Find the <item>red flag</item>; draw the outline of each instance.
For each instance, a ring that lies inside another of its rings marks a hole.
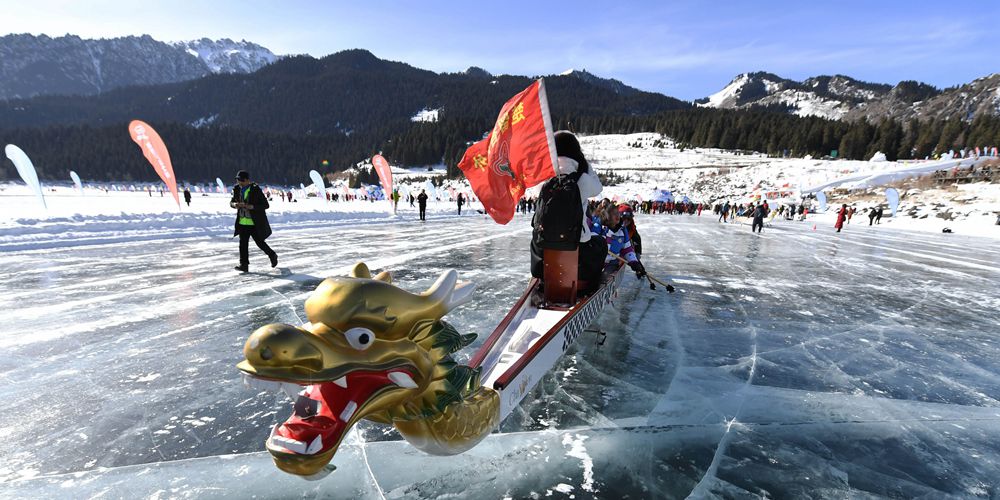
[[[391,200],[392,190],[392,178],[391,169],[387,161],[380,155],[375,155],[372,159],[373,165],[379,178],[387,199]]]
[[[476,195],[491,217],[500,224],[505,224],[513,218],[517,203],[527,189],[555,176],[556,157],[552,127],[543,80],[540,79],[506,102],[501,109],[494,128],[486,138],[470,146],[458,165],[468,179]]]
[[[144,155],[170,190],[179,208],[180,207],[178,191],[169,155],[165,145],[156,131],[149,125],[139,120],[133,120],[129,125],[129,131],[132,139],[141,149]]]

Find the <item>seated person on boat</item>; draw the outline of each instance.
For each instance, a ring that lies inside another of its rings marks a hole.
[[[557,252],[576,252],[577,275],[567,279],[587,286],[577,286],[577,292],[583,292],[599,283],[607,248],[604,236],[592,234],[590,220],[587,214],[588,199],[598,195],[602,190],[600,180],[584,156],[576,137],[568,131],[559,131],[554,134],[557,156],[558,176],[550,180],[543,186],[533,222],[535,228],[531,244],[531,271],[533,276],[541,280],[545,279],[544,263],[546,254],[550,255],[549,261],[567,257]],[[551,188],[573,181],[579,192],[580,208],[552,206],[558,203],[567,203],[563,200],[546,199],[547,193],[559,191]],[[555,225],[580,237],[569,237],[564,241],[547,241],[545,233],[551,234]],[[542,231],[543,226],[549,230]]]
[[[641,237],[636,227],[634,216],[634,207],[626,203],[622,203],[618,205],[618,210],[623,226],[627,233],[637,257],[641,259],[642,250]]]
[[[629,236],[628,231],[624,226],[617,206],[612,204],[605,207],[600,215],[603,228],[602,228],[608,248],[606,263],[617,268],[618,258],[624,259],[629,266],[636,274],[639,279],[643,279],[646,275],[644,267],[637,256]]]

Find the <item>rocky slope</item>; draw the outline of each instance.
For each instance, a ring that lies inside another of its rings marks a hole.
[[[941,90],[929,85],[914,81],[903,81],[894,86],[864,82],[843,75],[813,77],[800,82],[783,78],[770,73],[757,72],[739,75],[720,91],[696,102],[698,106],[731,109],[766,108],[798,115],[850,120],[866,119],[875,123],[885,117],[905,120],[914,119],[953,119],[971,120],[981,115],[1000,116],[1000,74],[994,74],[957,87]]]
[[[107,39],[91,40],[72,35],[53,38],[45,35],[14,34],[0,37],[0,99],[26,98],[38,95],[92,95],[127,86],[164,84],[195,79],[214,73],[247,73],[252,72],[276,60],[276,56],[264,47],[245,41],[236,42],[226,39],[216,41],[205,39],[187,42],[169,43],[158,41],[147,35]]]

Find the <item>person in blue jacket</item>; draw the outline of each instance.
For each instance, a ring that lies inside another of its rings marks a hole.
[[[612,204],[605,207],[601,215],[602,231],[607,243],[609,254],[606,259],[606,264],[616,261],[618,257],[622,257],[640,280],[646,277],[646,272],[634,249],[627,230],[624,226],[617,207]]]

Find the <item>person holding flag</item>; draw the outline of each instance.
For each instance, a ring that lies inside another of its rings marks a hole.
[[[513,217],[526,189],[552,179],[555,184],[548,191],[560,194],[559,200],[548,200],[543,196],[539,197],[534,224],[537,234],[543,222],[550,237],[559,237],[560,241],[545,241],[546,247],[555,250],[579,250],[580,279],[597,281],[606,251],[604,240],[591,234],[584,208],[588,198],[601,193],[600,182],[583,156],[577,138],[569,132],[554,133],[543,79],[539,79],[503,105],[493,128],[486,137],[468,148],[459,165],[487,213],[498,223],[507,224]],[[541,275],[541,251],[533,236],[532,247],[532,275]],[[592,268],[597,270],[597,276],[590,276]],[[540,220],[550,216],[552,221]],[[597,186],[590,186],[592,179]]]
[[[546,224],[550,226],[554,223],[570,227],[580,227],[578,240],[573,243],[578,243],[578,274],[580,279],[595,285],[599,282],[607,251],[607,245],[603,236],[592,231],[591,220],[587,214],[588,200],[599,195],[603,189],[600,180],[586,159],[575,135],[567,131],[558,131],[554,135],[557,157],[557,169],[561,177],[575,179],[575,189],[579,191],[581,219],[578,224],[569,225],[570,221],[552,220],[550,214],[557,212],[550,205],[552,200],[546,199],[547,189],[543,188],[538,200],[540,207],[533,219],[533,225]],[[541,279],[543,254],[542,249],[545,244],[540,238],[537,232],[530,245],[532,275]],[[558,177],[547,182],[555,182]]]
[[[248,272],[249,259],[248,254],[248,244],[251,237],[255,243],[269,258],[272,268],[277,266],[278,260],[277,254],[269,247],[265,241],[272,233],[265,211],[269,208],[269,204],[260,187],[255,183],[251,182],[249,172],[242,170],[237,173],[236,179],[237,184],[234,188],[230,206],[237,209],[237,215],[234,236],[240,236],[239,244],[240,260],[235,269],[244,273]]]
[[[523,197],[525,190],[556,176],[556,150],[545,90],[544,81],[540,79],[506,102],[501,109],[492,131],[483,139],[470,146],[459,163],[459,167],[469,181],[476,196],[483,205],[486,212],[499,224],[506,224],[512,220],[519,200]]]

